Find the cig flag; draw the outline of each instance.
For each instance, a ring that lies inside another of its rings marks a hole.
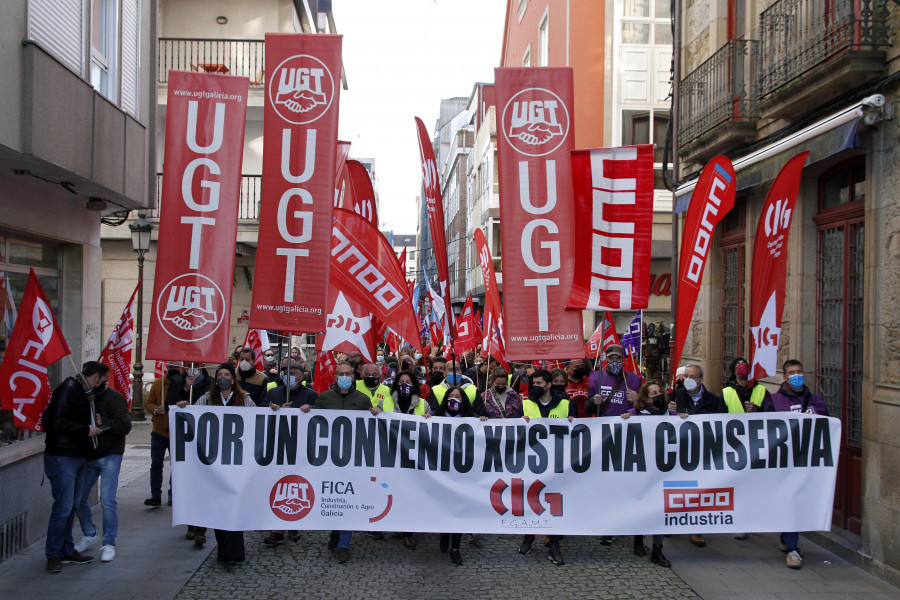
[[[133,351],[134,329],[134,315],[133,310],[136,293],[141,284],[139,281],[117,324],[101,354],[99,360],[110,367],[110,373],[108,385],[126,397],[130,409],[132,398],[130,372]]]

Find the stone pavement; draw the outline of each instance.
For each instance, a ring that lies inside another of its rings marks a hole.
[[[408,551],[399,539],[374,540],[362,534],[354,534],[351,562],[340,566],[326,549],[327,532],[301,532],[300,541],[271,548],[261,544],[266,532],[246,532],[247,561],[229,573],[216,561],[212,531],[205,549],[197,549],[183,537],[184,527],[172,528],[170,508],[147,509],[142,502],[149,494],[149,423],[136,423],[123,462],[119,493],[120,530],[115,561],[100,564],[97,546],[88,552],[98,560],[88,565],[64,565],[62,574],[47,574],[41,540],[0,565],[0,598],[5,600],[84,597],[94,600],[146,599],[391,598],[567,598],[791,600],[828,599],[900,600],[900,590],[854,566],[803,537],[804,567],[798,571],[787,569],[775,534],[753,534],[741,542],[728,535],[707,536],[707,548],[695,548],[684,535],[665,538],[665,552],[675,567],[665,570],[631,554],[631,538],[620,538],[611,546],[601,546],[597,537],[569,537],[561,543],[567,564],[557,568],[549,562],[539,541],[530,555],[523,557],[516,552],[519,537],[495,535],[482,536],[479,548],[465,535],[461,549],[466,564],[455,568],[439,550],[437,534],[418,534],[418,548]],[[95,507],[95,522],[101,523],[99,505]]]

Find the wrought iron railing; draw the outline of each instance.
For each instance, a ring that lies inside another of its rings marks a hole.
[[[264,51],[265,45],[263,40],[190,39],[180,38],[158,38],[158,83],[168,83],[168,70],[177,70],[221,73],[249,77],[251,86],[264,84]]]
[[[884,0],[779,0],[760,14],[760,97],[764,97],[816,66],[845,51],[873,49],[889,45],[888,10]]]
[[[260,203],[261,175],[241,175],[239,210],[239,219],[248,219],[259,220]],[[158,208],[160,204],[162,185],[162,173],[157,173],[157,201],[156,205]],[[159,218],[159,208],[148,211],[147,216],[151,218]]]
[[[759,44],[756,40],[735,39],[728,42],[708,59],[684,78],[680,85],[679,139],[681,144],[690,142],[719,124],[728,121],[741,121],[756,117],[756,60]]]

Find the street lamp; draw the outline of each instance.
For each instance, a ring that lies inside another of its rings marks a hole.
[[[131,231],[133,250],[138,256],[138,275],[139,283],[137,295],[136,340],[136,360],[134,366],[134,376],[132,397],[131,420],[136,421],[142,421],[146,419],[144,411],[142,350],[143,304],[143,276],[144,256],[149,251],[153,225],[144,219],[144,213],[138,213],[138,220],[128,226]]]

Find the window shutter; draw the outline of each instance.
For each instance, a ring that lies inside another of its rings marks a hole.
[[[140,25],[140,0],[122,0],[122,68],[121,72],[122,82],[121,107],[125,112],[137,118],[139,102],[139,71],[140,43],[139,29]]]
[[[29,0],[28,15],[28,36],[50,54],[81,77],[85,76],[84,66],[83,0]]]

